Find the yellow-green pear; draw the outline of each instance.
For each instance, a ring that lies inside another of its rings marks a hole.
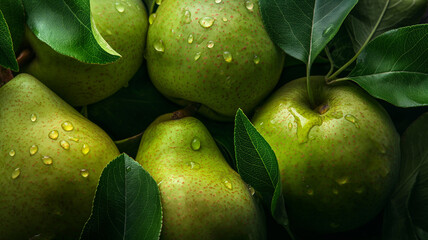
[[[259,9],[258,1],[252,0],[195,1],[191,0],[163,0],[155,14],[151,15],[147,41],[146,56],[150,78],[160,92],[173,101],[183,105],[193,102],[201,104],[200,113],[217,120],[233,120],[237,109],[241,108],[248,114],[260,101],[270,93],[277,83],[283,69],[284,55],[280,48],[275,46],[264,27]]]
[[[92,203],[98,180],[104,167],[120,153],[114,143],[104,131],[84,117],[35,78],[27,74],[20,74],[0,88],[0,220],[0,239],[16,240],[23,239],[63,239],[67,237],[77,239],[84,224],[90,215]]]
[[[148,25],[148,19],[146,10],[141,0],[128,0],[124,1],[108,0],[90,0],[91,14],[96,27],[103,38],[115,51],[121,55],[120,59],[113,63],[105,65],[89,64],[83,63],[73,58],[59,54],[47,45],[38,39],[31,31],[27,29],[26,34],[26,38],[35,54],[35,58],[24,68],[24,71],[32,75],[38,79],[70,104],[74,106],[80,106],[90,104],[101,100],[111,95],[127,84],[142,64]]]
[[[163,224],[161,236],[162,240],[178,239],[185,240],[226,240],[265,239],[266,232],[264,215],[254,196],[254,189],[248,186],[228,164],[208,131],[200,121],[193,117],[186,117],[175,120],[171,119],[171,113],[159,117],[149,126],[143,135],[136,159],[151,175],[158,184],[161,194],[163,213]]]
[[[271,146],[277,156],[285,201],[291,226],[305,232],[341,232],[356,228],[368,222],[382,210],[397,181],[400,163],[400,138],[388,114],[377,101],[362,89],[349,82],[327,85],[323,76],[317,76],[310,79],[317,95],[316,106],[311,106],[307,92],[306,78],[301,78],[287,83],[274,93],[256,112],[252,119],[253,124]]]

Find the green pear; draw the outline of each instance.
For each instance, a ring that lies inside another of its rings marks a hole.
[[[192,117],[186,117],[176,120],[171,120],[171,114],[166,114],[157,118],[146,130],[143,135],[136,159],[151,175],[158,184],[161,194],[163,213],[163,223],[161,239],[203,240],[232,239],[240,240],[249,239],[265,239],[266,235],[264,215],[254,196],[254,189],[248,186],[228,164],[208,131],[200,121]]]
[[[286,84],[270,96],[268,100],[255,112],[252,121],[256,128],[272,147],[278,159],[284,196],[291,226],[306,232],[340,232],[358,227],[366,223],[380,212],[389,196],[397,180],[400,161],[400,151],[399,136],[388,114],[377,101],[360,88],[348,82],[327,86],[323,77],[311,77],[317,98],[318,107],[310,107],[305,78],[294,80]]]
[[[277,83],[283,69],[284,53],[272,42],[264,28],[259,9],[258,1],[252,0],[247,1],[239,0],[200,1],[186,0],[177,1],[173,0],[163,0],[156,13],[150,16],[146,53],[147,64],[150,78],[157,89],[165,96],[173,101],[182,105],[186,105],[192,102],[201,104],[200,113],[215,120],[232,120],[238,108],[243,109],[246,113],[250,111],[265,97],[270,93]]]
[[[58,53],[37,38],[31,31],[27,29],[26,34],[26,38],[35,54],[35,58],[26,66],[24,67],[24,71],[34,76],[42,82],[70,104],[74,106],[80,106],[90,104],[101,100],[111,95],[127,84],[142,64],[148,25],[148,20],[146,10],[141,0],[128,0],[119,2],[116,5],[117,0],[90,0],[91,12],[96,28],[107,43],[118,53],[123,57],[113,63],[105,65],[87,64],[70,57],[62,55]]]
[[[40,239],[63,239],[67,237],[77,239],[84,224],[90,215],[92,202],[99,178],[104,167],[119,154],[115,144],[103,130],[85,118],[35,78],[25,73],[18,75],[0,89],[0,216],[2,220],[0,226],[0,239],[29,239],[33,237]]]

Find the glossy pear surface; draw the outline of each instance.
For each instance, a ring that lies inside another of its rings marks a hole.
[[[35,236],[39,239],[64,239],[68,237],[77,239],[84,224],[90,215],[92,203],[98,180],[104,167],[120,153],[113,142],[103,130],[85,118],[35,78],[27,74],[20,74],[0,89],[0,216],[2,220],[0,226],[0,239],[30,239]]]
[[[177,239],[189,240],[241,239],[266,239],[264,216],[255,200],[254,192],[227,163],[207,129],[200,121],[192,117],[187,117],[177,120],[171,120],[171,114],[166,114],[155,120],[144,133],[136,159],[151,175],[158,184],[161,194],[163,213],[163,226],[161,236],[162,240]]]
[[[81,106],[90,104],[101,100],[111,95],[127,84],[142,64],[148,24],[147,12],[141,0],[137,0],[115,1],[116,0],[90,0],[91,11],[96,27],[106,42],[118,53],[123,57],[113,63],[105,65],[89,64],[80,62],[70,57],[59,54],[43,42],[36,38],[32,32],[27,29],[26,33],[26,37],[35,54],[35,58],[24,69],[24,71],[34,76],[46,85],[67,102],[74,106]]]
[[[274,87],[278,81],[283,67],[284,56],[281,50],[274,45],[263,26],[258,4],[255,0],[245,1],[241,0],[205,1],[181,0],[164,0],[154,15],[149,18],[152,23],[149,27],[146,52],[146,56],[150,78],[158,90],[167,97],[180,104],[185,105],[189,102],[201,103],[200,112],[208,117],[219,120],[232,120],[238,107],[247,112],[251,111]]]
[[[314,110],[309,104],[305,78],[294,80],[281,87],[257,110],[251,121],[272,147],[278,159],[284,196],[291,225],[305,232],[341,232],[358,227],[369,221],[381,211],[393,188],[398,176],[400,153],[399,136],[389,116],[377,101],[360,88],[350,83],[342,83],[331,86],[326,85],[323,77],[312,77],[315,93],[319,94],[318,105]]]

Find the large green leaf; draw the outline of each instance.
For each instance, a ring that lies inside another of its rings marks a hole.
[[[110,239],[114,240],[118,239],[129,240],[133,239],[144,240],[155,240],[159,239],[162,223],[162,214],[160,194],[157,184],[149,174],[135,161],[126,154],[122,154],[110,163],[103,171],[100,178],[93,204],[92,213],[83,230],[80,239],[84,240],[88,239]]]
[[[355,52],[356,52],[363,46],[365,42],[385,32],[395,28],[402,27],[418,23],[422,16],[427,5],[427,0],[411,0],[407,1],[397,0],[360,0],[356,7],[351,12],[345,22],[347,28],[352,40]]]
[[[428,216],[428,207],[427,209],[428,196],[428,113],[425,113],[414,122],[406,131],[402,136],[401,145],[402,157],[399,182],[385,211],[383,231],[383,240],[398,240],[407,239],[411,240],[426,239],[417,237],[419,236],[428,235],[428,226],[427,222]]]
[[[0,0],[0,10],[3,14],[5,18],[9,28],[12,38],[14,50],[17,51],[23,39],[24,33],[25,23],[25,19],[23,6],[21,0]]]
[[[238,172],[244,181],[252,186],[255,190],[261,194],[263,202],[268,206],[274,219],[280,224],[287,228],[288,228],[288,217],[285,208],[277,159],[271,147],[255,128],[245,115],[241,109],[236,112],[235,120],[234,141],[235,145],[236,165]]]
[[[337,32],[345,18],[358,1],[356,0],[259,0],[262,16],[267,30],[274,42],[280,46],[286,53],[306,63],[310,66],[318,55]]]
[[[27,16],[27,24],[34,34],[42,41],[46,43],[56,51],[60,53],[74,58],[85,63],[102,64],[110,63],[116,61],[120,55],[113,50],[102,38],[100,34],[96,29],[91,17],[90,10],[90,0],[64,0],[60,1],[44,0],[23,0],[24,5]]]
[[[18,71],[18,64],[16,60],[11,36],[6,20],[3,15],[2,11],[0,11],[0,66],[14,71]]]
[[[387,101],[397,106],[404,107],[408,107],[428,105],[428,24],[418,25],[392,30],[379,36],[367,45],[358,58],[355,69],[351,72],[348,78],[356,82],[373,96]]]

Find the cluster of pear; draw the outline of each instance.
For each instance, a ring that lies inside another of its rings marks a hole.
[[[198,1],[190,0],[163,0],[155,13],[149,17],[141,0],[126,0],[120,10],[113,0],[91,0],[91,13],[97,28],[108,44],[122,56],[119,61],[106,65],[90,65],[57,53],[27,30],[26,37],[36,57],[12,80],[0,89],[0,216],[3,220],[0,226],[0,239],[59,238],[66,236],[77,237],[90,214],[92,201],[99,177],[104,167],[120,153],[117,147],[103,130],[78,113],[72,106],[81,106],[99,101],[115,93],[129,81],[146,58],[150,79],[158,90],[169,99],[184,106],[193,103],[201,104],[200,113],[214,120],[231,121],[239,107],[250,115],[257,108],[252,119],[255,126],[271,145],[278,159],[286,205],[292,226],[318,232],[336,232],[355,228],[367,222],[380,211],[398,177],[399,153],[399,137],[388,115],[377,102],[353,84],[326,85],[321,77],[312,78],[320,93],[315,108],[309,104],[304,79],[293,80],[272,94],[284,67],[284,53],[274,45],[264,28],[257,1],[227,0]],[[266,239],[265,217],[254,194],[254,189],[246,184],[228,164],[205,126],[195,117],[173,118],[170,113],[157,118],[144,132],[136,159],[157,181],[162,196],[163,218],[162,239]]]

